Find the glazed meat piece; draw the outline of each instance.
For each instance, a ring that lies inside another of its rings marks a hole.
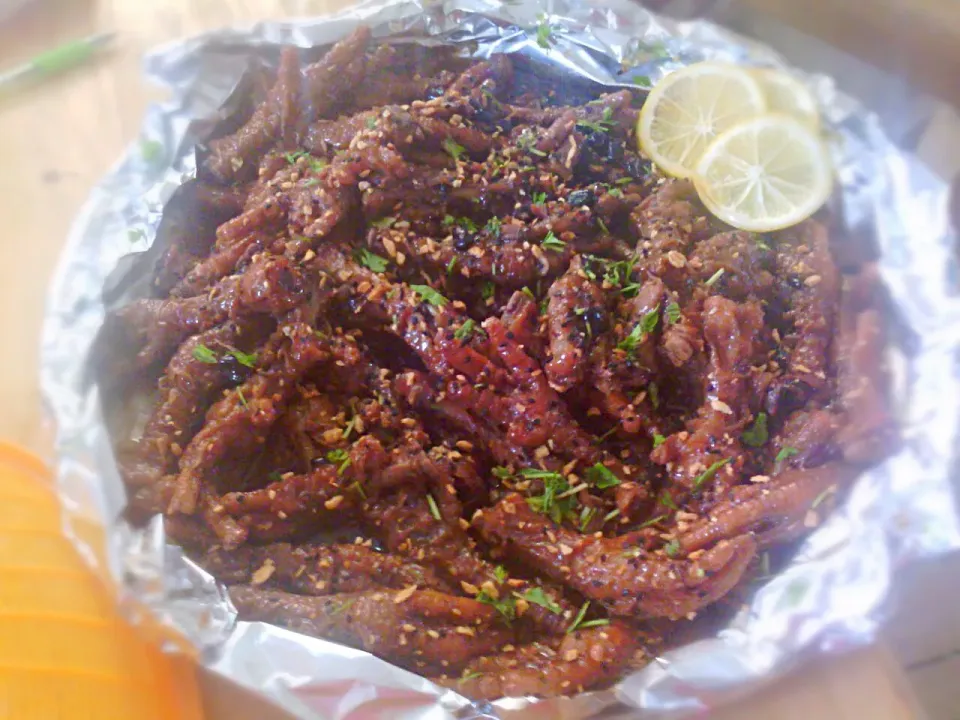
[[[105,390],[148,395],[149,414],[139,441],[119,440],[117,453],[129,494],[128,521],[139,524],[163,512],[167,535],[229,587],[241,615],[365,649],[475,698],[563,695],[605,686],[656,654],[649,644],[682,635],[689,619],[736,589],[736,604],[752,586],[742,581],[760,550],[796,540],[827,517],[862,468],[885,458],[899,443],[883,357],[883,303],[875,267],[836,263],[838,223],[827,214],[767,235],[738,231],[711,217],[690,180],[666,178],[636,151],[636,126],[643,93],[573,85],[527,58],[496,53],[477,62],[448,47],[404,42],[372,47],[370,29],[361,27],[323,53],[283,48],[276,80],[258,83],[224,136],[208,142],[200,179],[186,184],[168,204],[158,236],[167,245],[147,296],[113,312],[98,340]]]
[[[400,591],[379,590],[319,597],[298,595],[277,590],[265,590],[241,586],[231,587],[230,596],[242,620],[274,622],[293,630],[367,651],[408,668],[423,671],[456,670],[475,657],[493,652],[514,641],[514,633],[499,621],[497,611],[487,604],[430,590],[415,590],[412,585]]]
[[[629,661],[639,644],[627,626],[615,622],[608,625],[580,630],[564,636],[558,646],[538,642],[496,655],[475,659],[465,667],[460,678],[438,677],[435,681],[476,700],[492,700],[502,697],[520,697],[530,695],[544,697],[580,693],[586,689],[601,686],[615,679]]]
[[[625,616],[681,618],[704,607],[728,592],[739,580],[754,556],[756,545],[750,535],[735,535],[723,540],[695,560],[645,552],[637,543],[638,538],[629,534],[613,538],[586,536],[554,525],[546,518],[533,511],[521,496],[511,494],[493,508],[476,515],[473,522],[487,541],[504,545],[506,549],[540,572],[575,589],[586,597],[601,603],[612,613]]]
[[[297,546],[286,543],[277,543],[263,546],[247,546],[231,551],[214,547],[199,560],[202,567],[226,584],[235,585],[251,583],[262,588],[276,588],[304,595],[329,595],[389,588],[402,589],[410,586],[447,592],[451,588],[430,569],[396,556],[377,552],[363,545]]]
[[[246,168],[256,167],[263,152],[279,140],[282,146],[288,146],[293,141],[297,120],[298,107],[297,103],[301,78],[297,50],[291,47],[285,49],[281,55],[280,67],[277,80],[269,96],[255,111],[245,125],[232,135],[215,140],[210,143],[210,155],[205,165],[215,177],[222,181],[230,181]]]

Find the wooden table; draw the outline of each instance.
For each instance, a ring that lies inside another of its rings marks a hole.
[[[330,11],[342,5],[342,0],[35,0],[36,4],[0,28],[0,66],[7,66],[66,40],[109,29],[120,32],[114,50],[98,62],[61,78],[0,101],[0,160],[3,166],[0,211],[3,238],[0,242],[0,322],[4,350],[0,375],[0,434],[43,453],[49,452],[50,429],[43,424],[37,385],[38,337],[47,283],[71,223],[91,187],[137,135],[145,105],[159,95],[141,79],[140,62],[144,50],[170,40],[218,26],[249,23],[256,20]],[[875,648],[841,659],[817,664],[717,716],[724,718],[756,717],[770,720],[810,718],[870,718],[874,720],[898,720],[917,716],[899,670],[883,648]],[[219,683],[205,679],[210,717],[267,718],[268,714]]]

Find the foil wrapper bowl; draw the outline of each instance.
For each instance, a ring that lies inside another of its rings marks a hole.
[[[248,72],[273,62],[283,43],[321,50],[364,22],[380,41],[457,45],[468,57],[517,52],[553,72],[605,87],[644,86],[678,66],[708,58],[783,67],[775,53],[704,21],[672,22],[626,2],[471,0],[385,2],[374,0],[327,17],[213,32],[159,49],[146,58],[147,76],[171,89],[172,101],[149,109],[140,138],[94,191],[75,223],[50,293],[43,331],[41,381],[46,402],[58,425],[58,484],[71,518],[76,513],[100,518],[109,530],[106,557],[72,536],[98,570],[115,581],[133,613],[147,611],[195,645],[209,668],[267,697],[304,720],[343,718],[502,718],[534,713],[538,718],[662,717],[713,706],[775,676],[805,654],[839,651],[871,641],[879,627],[897,567],[905,561],[960,547],[960,530],[950,481],[959,439],[957,405],[960,395],[960,305],[955,238],[947,223],[947,187],[912,156],[897,149],[884,134],[876,118],[836,89],[829,78],[796,73],[816,92],[830,136],[841,190],[838,209],[848,230],[870,239],[879,249],[879,268],[889,295],[895,401],[905,440],[900,452],[858,479],[843,505],[802,544],[786,568],[757,591],[750,602],[717,634],[671,651],[609,689],[559,699],[509,698],[480,705],[365,653],[261,623],[238,622],[225,589],[165,541],[161,517],[138,529],[122,520],[125,495],[111,447],[118,435],[136,434],[125,401],[98,384],[95,370],[103,355],[95,340],[107,311],[146,293],[172,217],[195,170],[195,147],[237,109]]]

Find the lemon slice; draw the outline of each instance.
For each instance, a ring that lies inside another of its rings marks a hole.
[[[747,120],[719,134],[702,155],[696,169],[695,184],[705,206],[721,220],[739,229],[757,232],[767,232],[791,226],[809,217],[825,203],[831,192],[833,175],[828,150],[817,133],[802,122],[783,114],[768,114]]]
[[[758,80],[765,95],[768,110],[789,115],[807,124],[814,129],[819,129],[820,121],[817,102],[811,91],[801,81],[789,74],[778,70],[764,68],[752,70],[753,76]]]
[[[766,107],[765,96],[758,81],[746,69],[715,62],[705,62],[688,66],[665,77],[650,92],[638,117],[637,134],[641,149],[666,172],[677,177],[690,177],[706,147],[720,132],[747,118],[763,113]]]

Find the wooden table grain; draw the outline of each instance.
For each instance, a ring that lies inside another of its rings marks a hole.
[[[34,0],[33,4],[0,27],[0,68],[70,39],[105,30],[119,33],[113,49],[96,62],[54,80],[0,99],[0,220],[0,348],[0,434],[43,453],[49,452],[50,429],[43,421],[37,381],[39,330],[47,284],[74,218],[91,188],[136,137],[146,104],[162,96],[142,80],[140,67],[143,51],[164,42],[215,27],[251,23],[258,20],[330,12],[343,4],[342,0]],[[818,663],[715,715],[719,718],[762,718],[766,720],[797,720],[801,718],[899,720],[918,716],[897,665],[883,648],[871,648],[843,658]],[[203,679],[210,718],[266,720],[274,714],[209,678]]]

